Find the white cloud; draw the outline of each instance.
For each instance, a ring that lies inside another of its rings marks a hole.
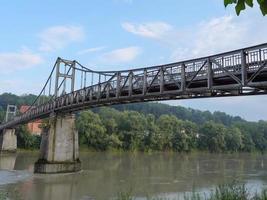
[[[194,58],[231,50],[261,43],[266,41],[267,27],[266,19],[261,16],[258,12],[252,10],[243,15],[238,17],[234,15],[228,15],[219,17],[215,17],[205,21],[201,21],[197,24],[181,28],[176,27],[165,22],[153,22],[136,24],[127,22],[123,23],[122,27],[127,31],[138,36],[153,39],[168,48],[171,52],[170,58],[164,62],[170,62]]]
[[[138,35],[144,37],[155,39],[160,39],[164,37],[166,35],[171,33],[173,28],[172,26],[164,22],[153,22],[138,24],[136,24],[128,22],[125,22],[121,24],[121,25],[125,30],[136,35]]]
[[[8,73],[17,70],[21,70],[33,67],[42,63],[43,61],[42,57],[40,55],[32,53],[27,51],[23,51],[23,52],[16,53],[12,52],[0,53],[0,73]]]
[[[140,47],[133,46],[125,48],[117,49],[116,49],[110,52],[104,54],[103,57],[104,60],[113,63],[123,63],[133,61],[137,56],[141,54],[142,50]]]
[[[200,54],[202,52],[208,53],[212,51],[212,48],[216,48],[216,50],[226,49],[228,48],[229,50],[229,45],[234,41],[235,43],[239,43],[243,40],[242,35],[243,33],[247,31],[247,28],[244,23],[239,23],[235,22],[233,17],[231,16],[223,16],[223,17],[211,19],[210,21],[205,22],[201,23],[198,27],[200,31],[196,34],[195,49],[193,53],[196,55]]]
[[[81,55],[89,53],[98,52],[103,50],[107,47],[103,46],[99,46],[99,47],[90,48],[82,50],[77,52],[78,55]]]
[[[41,44],[39,48],[39,50],[44,51],[54,51],[65,47],[70,44],[74,42],[78,42],[82,41],[85,35],[83,28],[79,26],[53,26],[55,27],[50,27],[46,29],[39,34],[39,38],[41,39]]]
[[[15,79],[11,79],[9,80],[1,80],[0,83],[1,87],[0,88],[0,94],[4,93],[5,92],[11,92],[17,94],[21,94],[24,89],[24,87],[22,86],[24,86],[22,81]]]
[[[9,76],[8,80],[0,80],[0,86],[1,84],[0,90],[0,94],[7,92],[13,93],[19,95],[26,94],[30,94],[30,93],[34,94],[38,94],[43,86],[45,80],[40,81],[32,80],[27,80],[26,82],[24,77],[15,77],[17,78],[12,77],[10,78]],[[34,84],[34,88],[33,86]]]
[[[171,56],[171,61],[178,61],[184,59],[194,58],[236,49],[252,45],[255,45],[267,41],[264,37],[267,33],[266,21],[256,15],[238,17],[229,15],[210,19],[209,21],[204,21],[193,27],[194,26],[189,27],[185,30],[176,30],[181,34],[174,41],[176,41],[175,45],[180,48],[173,48],[173,52]],[[259,30],[261,31],[254,31]]]
[[[252,45],[254,45],[266,42],[267,28],[267,23],[265,18],[253,11],[248,10],[242,15],[238,16],[231,15],[213,18],[209,20],[201,22],[195,26],[191,26],[184,30],[176,30],[180,33],[180,37],[176,39],[177,43],[174,44],[179,48],[172,48],[173,53],[172,56],[171,61],[179,61],[185,59],[194,58],[236,49]],[[262,108],[267,99],[267,96],[254,96],[248,97],[238,97],[218,98],[204,99],[206,100],[199,99],[168,102],[175,105],[179,104],[185,106],[199,109],[212,111],[219,110],[234,115],[238,115],[244,117],[245,119],[255,121],[261,119],[266,119],[267,115],[266,112],[262,112]],[[254,106],[247,106],[252,105]]]

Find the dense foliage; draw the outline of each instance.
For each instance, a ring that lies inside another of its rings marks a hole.
[[[135,151],[135,150],[146,151],[154,150],[157,151],[165,151],[169,150],[181,152],[187,152],[196,149],[214,152],[230,151],[228,152],[244,151],[248,152],[256,150],[263,152],[267,150],[267,121],[249,122],[239,117],[234,117],[221,112],[215,112],[203,111],[158,103],[135,103],[137,104],[119,105],[108,107],[96,108],[89,111],[84,111],[78,114],[76,120],[76,126],[79,131],[79,143],[92,149],[104,151],[110,149],[126,150]],[[34,95],[27,95],[19,96],[5,93],[0,96],[0,120],[4,119],[4,113],[7,103],[11,103],[17,105],[30,104],[33,99]],[[18,137],[18,146],[22,148],[31,148],[38,147],[40,143],[40,137],[30,135],[25,126],[20,126],[17,131]]]
[[[224,4],[226,8],[229,4],[235,4],[235,8],[237,15],[239,15],[241,11],[246,9],[246,6],[253,7],[254,3],[253,2],[255,1],[251,0],[224,0]],[[262,13],[262,15],[266,15],[267,13],[267,0],[257,0],[257,2],[259,5],[260,9]]]
[[[37,135],[32,135],[28,130],[26,125],[21,125],[16,128],[17,140],[17,146],[18,148],[27,149],[39,149],[41,141],[41,136]]]
[[[77,117],[77,127],[80,139],[80,143],[94,149],[99,150],[118,149],[134,151],[134,150],[147,151],[151,150],[162,151],[170,150],[180,152],[187,152],[195,149],[206,150],[213,152],[223,152],[227,151],[231,152],[244,151],[248,152],[258,150],[263,152],[267,150],[267,122],[263,121],[255,122],[248,122],[239,118],[231,118],[222,123],[220,118],[215,117],[211,113],[211,120],[201,123],[197,123],[179,118],[172,114],[163,114],[155,115],[150,113],[144,114],[140,112],[129,110],[125,107],[119,107],[120,111],[113,108],[106,107],[95,109],[93,111],[83,111]],[[162,104],[139,104],[142,108],[146,105],[150,108],[154,106],[157,108],[162,107],[166,107]],[[169,106],[173,111],[178,107]],[[138,105],[133,105],[137,111]]]
[[[31,105],[34,101],[36,97],[36,95],[31,94],[18,96],[14,94],[8,93],[4,93],[0,95],[0,123],[4,120],[6,108],[8,104],[15,105],[19,108],[22,105]]]
[[[122,111],[131,110],[139,112],[145,114],[149,114],[147,113],[153,114],[158,119],[161,115],[166,114],[173,115],[179,119],[187,120],[195,123],[200,125],[208,121],[215,121],[213,122],[224,124],[225,126],[229,126],[235,123],[240,122],[246,122],[245,120],[237,116],[234,117],[226,114],[226,113],[218,111],[212,113],[208,111],[202,111],[189,108],[185,108],[180,106],[171,106],[166,104],[158,103],[137,103],[133,104],[128,104],[111,106],[117,110]],[[94,109],[95,112],[99,109]]]

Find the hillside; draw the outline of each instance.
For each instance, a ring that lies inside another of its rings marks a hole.
[[[187,120],[193,122],[197,124],[202,124],[208,121],[213,121],[217,123],[221,123],[227,126],[229,126],[237,122],[247,122],[239,116],[232,116],[227,114],[223,112],[217,111],[213,113],[206,111],[202,111],[194,109],[189,108],[185,108],[181,106],[173,106],[161,103],[135,103],[131,104],[127,104],[110,106],[119,111],[124,111],[128,110],[135,111],[145,114],[153,114],[157,118],[164,114],[175,115],[178,119]],[[22,105],[29,105],[33,102],[36,97],[36,95],[31,94],[18,96],[14,94],[8,93],[4,93],[0,95],[0,114],[0,122],[2,119],[3,114],[8,104],[16,105],[19,107]],[[99,110],[99,107],[92,110],[95,111]]]
[[[212,113],[208,111],[202,111],[194,109],[182,107],[183,106],[172,106],[167,104],[159,103],[137,103],[133,104],[128,104],[111,106],[114,108],[120,111],[131,110],[143,113],[144,114],[148,114],[148,113],[152,114],[157,118],[164,114],[175,115],[178,119],[187,120],[198,124],[202,124],[208,121],[213,121],[217,123],[221,123],[227,126],[229,126],[237,122],[245,122],[245,120],[238,116],[233,117],[223,112],[217,111],[213,113]]]
[[[267,122],[263,121],[255,122],[249,122],[237,116],[230,116],[223,112],[217,112],[201,111],[193,109],[159,103],[134,103],[136,104],[120,105],[91,109],[91,111],[83,111],[77,114],[76,124],[79,134],[80,144],[96,150],[118,149],[129,150],[137,150],[146,151],[150,150],[163,151],[167,150],[180,151],[191,151],[192,149],[207,150],[214,152],[229,151],[233,152],[238,151],[250,151],[257,150],[262,152],[267,150]],[[18,96],[5,93],[0,96],[0,119],[3,120],[5,106],[10,102],[19,106],[25,104],[29,105],[35,96],[29,95]],[[22,134],[24,143],[28,141],[29,137]],[[27,132],[26,130],[22,131],[21,126],[17,132]]]

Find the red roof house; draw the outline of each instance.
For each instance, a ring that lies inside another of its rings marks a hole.
[[[37,120],[33,122],[29,122],[27,125],[28,129],[29,130],[31,134],[38,135],[42,134],[41,133],[41,130],[40,125],[42,124],[42,120]],[[23,105],[22,105],[19,110],[21,114],[22,113],[25,113],[30,107],[31,106]]]

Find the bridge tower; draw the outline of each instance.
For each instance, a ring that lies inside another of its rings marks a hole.
[[[79,154],[78,133],[75,128],[75,115],[70,113],[62,113],[54,112],[50,114],[48,122],[42,131],[42,137],[40,149],[40,153],[39,160],[35,163],[34,168],[34,173],[63,173],[79,171],[81,170],[81,163],[79,159]],[[68,61],[58,58],[56,65],[56,69],[55,90],[54,97],[55,99],[62,95],[66,93],[67,89],[69,93],[74,91],[75,74],[75,61]],[[63,66],[63,72],[61,71]]]
[[[17,137],[15,134],[15,129],[13,128],[10,128],[2,130],[2,134],[0,134],[0,151],[3,152],[16,152],[17,146]],[[5,121],[6,122],[11,119],[15,117],[16,116],[17,108],[15,105],[8,105],[7,107]]]

